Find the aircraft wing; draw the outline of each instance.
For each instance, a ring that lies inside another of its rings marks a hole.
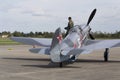
[[[29,38],[23,37],[11,37],[10,39],[15,41],[18,42],[29,45],[36,45],[46,47],[50,47],[51,45],[51,43],[52,39],[46,38],[33,38],[27,37]]]
[[[115,39],[111,40],[92,40],[90,45],[90,41],[89,43],[88,41],[89,45],[84,46],[80,49],[84,49],[86,51],[90,51],[90,52],[94,50],[104,49],[107,48],[120,47],[120,39]],[[84,51],[83,52],[84,54]]]

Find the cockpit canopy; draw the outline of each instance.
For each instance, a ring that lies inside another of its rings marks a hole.
[[[88,27],[84,24],[82,25],[76,25],[72,28],[70,29],[69,33],[75,32],[80,33],[84,30],[85,32],[87,28]]]
[[[80,25],[75,25],[74,27],[70,29],[69,33],[71,33],[75,32],[79,33],[83,30],[82,29]]]

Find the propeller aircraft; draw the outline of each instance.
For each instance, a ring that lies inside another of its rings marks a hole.
[[[62,33],[60,28],[56,29],[55,33],[54,34],[52,39],[44,38],[35,38],[19,37],[11,37],[12,40],[26,44],[31,45],[37,45],[42,47],[38,48],[35,48],[29,49],[29,51],[37,54],[42,54],[49,55],[51,59],[51,61],[55,63],[59,63],[59,66],[62,67],[63,65],[62,63],[65,61],[71,62],[75,62],[75,61],[81,53],[82,54],[86,53],[90,53],[94,50],[105,49],[107,48],[120,47],[120,39],[104,40],[95,40],[95,39],[91,33],[91,29],[89,25],[95,15],[96,11],[96,9],[94,9],[91,14],[87,22],[87,24],[83,25],[76,25],[72,28],[70,30],[68,35],[63,39],[62,37]],[[89,36],[90,38],[90,39],[88,38]]]

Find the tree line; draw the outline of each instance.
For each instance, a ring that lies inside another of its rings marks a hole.
[[[55,32],[32,32],[32,31],[28,33],[21,32],[17,31],[11,32],[13,33],[6,31],[2,31],[4,32],[0,32],[0,35],[8,35],[9,37],[13,36],[18,37],[32,37],[45,38],[52,38],[52,37],[54,33]],[[113,33],[99,32],[92,32],[92,34],[95,38],[100,39],[116,39],[120,38],[120,31],[117,31]],[[63,33],[63,37],[65,34],[66,33]]]
[[[93,35],[95,38],[100,39],[119,39],[120,37],[120,31],[117,31],[113,33],[100,32],[94,32]]]
[[[14,31],[13,33],[5,31],[4,31],[0,33],[0,35],[8,35],[10,38],[11,36],[18,37],[32,37],[45,38],[51,38],[52,37],[54,33],[52,32],[32,32],[32,31],[28,33],[21,32],[17,31]]]

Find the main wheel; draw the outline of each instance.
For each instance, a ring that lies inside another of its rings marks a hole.
[[[59,67],[63,67],[63,65],[61,61],[59,64]]]

